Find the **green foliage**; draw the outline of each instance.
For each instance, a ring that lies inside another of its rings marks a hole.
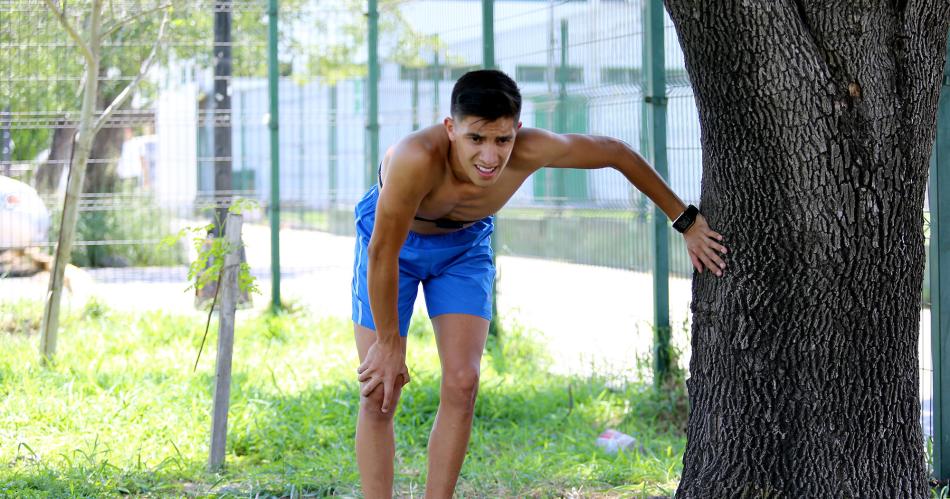
[[[199,290],[212,283],[216,283],[214,297],[208,310],[208,315],[203,337],[199,346],[195,366],[196,370],[208,334],[223,274],[225,256],[234,251],[241,251],[235,248],[224,238],[225,228],[217,232],[223,236],[210,238],[205,235],[213,232],[218,221],[204,226],[181,229],[177,235],[167,237],[161,242],[161,246],[173,246],[190,232],[196,235],[191,239],[198,257],[189,265],[188,280],[193,283],[187,287],[186,291],[193,288]],[[238,289],[241,294],[260,293],[256,280],[251,274],[249,265],[245,262],[239,262],[237,281]],[[228,212],[238,215],[249,209],[255,209],[258,205],[257,201],[241,198],[237,198],[231,201]]]
[[[36,158],[40,152],[48,148],[51,140],[52,132],[50,129],[17,129],[10,131],[15,143],[12,158],[13,161],[28,161]]]
[[[930,481],[931,489],[931,495],[932,499],[950,499],[950,481],[947,480],[941,481],[934,479]],[[929,470],[934,470],[934,440],[933,436],[930,436],[925,439],[925,445],[927,466]]]
[[[164,266],[184,263],[184,252],[177,246],[162,247],[155,244],[171,234],[171,216],[149,195],[123,195],[119,194],[105,203],[91,204],[81,209],[78,215],[74,245],[70,263],[83,267],[137,266]],[[57,234],[60,226],[62,205],[51,214],[52,224],[51,234]],[[95,242],[98,244],[83,244],[86,242]]]
[[[32,2],[0,12],[0,43],[4,48],[0,53],[0,69],[18,78],[0,77],[0,112],[8,105],[12,113],[33,116],[41,112],[41,120],[32,127],[13,127],[14,159],[28,161],[49,146],[51,121],[45,121],[43,114],[54,113],[50,120],[65,117],[75,121],[81,104],[80,81],[84,71],[84,60],[51,11],[41,2]],[[215,2],[183,0],[147,0],[143,2],[103,2],[103,30],[107,33],[100,50],[100,101],[109,103],[138,73],[158,35],[163,13],[167,10],[170,15],[164,41],[157,54],[156,65],[163,65],[171,59],[193,61],[200,67],[211,67],[213,63],[213,23]],[[266,2],[239,2],[233,2],[232,37],[235,41],[232,53],[232,76],[265,76],[267,72],[267,41]],[[66,8],[66,17],[76,30],[82,30],[92,9],[90,0],[76,0],[55,5]],[[143,79],[136,92],[144,108],[157,96],[157,89],[152,82]],[[285,47],[294,34],[292,23],[285,22],[281,24],[280,44]],[[286,12],[298,11],[309,0],[282,0],[281,5]]]
[[[192,234],[191,242],[197,254],[197,258],[190,264],[188,272],[188,279],[191,283],[186,290],[195,289],[200,290],[211,283],[220,281],[226,255],[235,249],[224,237],[208,238],[207,234],[213,232],[218,224],[222,225],[221,233],[224,233],[223,222],[217,221],[203,226],[189,227],[182,229],[177,233],[164,237],[159,245],[160,248],[175,247],[179,241]],[[256,280],[250,273],[250,267],[246,262],[242,262],[239,267],[238,278],[238,286],[241,293],[260,293]],[[242,198],[236,198],[231,203],[228,212],[239,215],[248,210],[257,208],[259,204],[254,200]]]
[[[353,446],[358,399],[352,326],[348,320],[316,319],[299,310],[273,315],[243,311],[236,333],[226,469],[218,474],[206,473],[214,358],[204,358],[194,374],[188,356],[201,336],[203,317],[175,316],[159,311],[136,315],[110,310],[101,303],[63,319],[62,352],[55,365],[43,368],[34,357],[36,335],[9,335],[0,344],[0,441],[0,495],[17,497],[206,496],[266,497],[360,495]],[[668,397],[639,382],[609,387],[604,380],[550,375],[533,332],[516,325],[506,325],[506,336],[491,347],[482,365],[481,385],[471,443],[458,488],[458,497],[670,496],[676,488],[685,440],[681,425],[684,415],[668,415]],[[405,388],[395,422],[397,432],[396,495],[408,496],[421,490],[425,475],[427,438],[438,406],[440,366],[430,327],[420,320],[409,338],[408,362],[414,380]],[[593,445],[598,434],[608,425],[637,437],[645,450],[607,456]],[[42,309],[19,305],[22,314]],[[502,364],[491,356],[504,356]]]
[[[194,249],[199,257],[189,265],[188,279],[191,283],[186,291],[193,288],[200,289],[212,282],[216,282],[223,266],[223,258],[215,262],[209,262],[213,255],[226,254],[224,244],[218,244],[211,247],[206,247],[206,235],[210,233],[214,227],[214,222],[206,225],[180,229],[178,233],[167,236],[160,242],[159,247],[175,247],[182,240],[192,234],[191,241]],[[210,272],[203,272],[208,268]]]

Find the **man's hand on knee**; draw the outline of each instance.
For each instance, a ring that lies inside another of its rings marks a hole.
[[[358,368],[358,379],[362,384],[361,395],[366,398],[379,386],[383,386],[383,398],[381,408],[382,413],[389,413],[394,403],[393,396],[399,383],[400,388],[409,382],[410,378],[405,361],[405,349],[398,343],[383,343],[377,342],[370,347],[363,363]]]

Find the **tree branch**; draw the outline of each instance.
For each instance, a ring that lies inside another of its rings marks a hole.
[[[51,0],[43,0],[51,11],[52,11],[57,19],[67,32],[68,35],[75,41],[87,62],[87,63],[91,63],[94,61],[94,57],[89,47],[82,39],[80,35],[67,20],[65,16],[65,10],[61,12]]]
[[[137,19],[152,13],[171,7],[172,3],[166,3],[166,4],[132,15],[126,17],[110,24],[104,31],[101,36],[104,39],[127,24]]]
[[[158,35],[149,55],[142,64],[138,74],[135,78],[112,102],[103,112],[97,120],[94,126],[95,134],[99,131],[109,118],[131,95],[134,90],[145,76],[150,68],[156,57],[159,46],[164,36],[165,28],[168,22],[169,16],[168,11],[166,10],[160,26]]]

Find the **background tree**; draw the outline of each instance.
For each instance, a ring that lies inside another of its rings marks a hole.
[[[725,237],[730,254],[726,276],[720,280],[703,273],[694,279],[691,375],[688,384],[691,407],[679,497],[929,497],[919,406],[918,341],[920,292],[924,265],[923,203],[934,136],[937,99],[947,48],[950,2],[921,0],[842,2],[781,1],[719,2],[665,0],[680,39],[699,112],[703,146],[702,211]]]
[[[65,44],[62,32],[46,11],[29,6],[21,6],[4,12],[4,29],[0,31],[0,42],[10,50],[0,51],[0,66],[16,77],[5,80],[0,89],[0,112],[8,106],[11,113],[62,112],[61,116],[44,125],[29,128],[18,125],[13,131],[14,148],[12,160],[31,161],[44,149],[50,149],[49,161],[41,165],[33,181],[41,191],[49,193],[57,186],[69,154],[71,137],[75,134],[76,119],[65,112],[76,108],[81,88],[70,76],[83,74],[82,62]],[[110,2],[106,14],[115,18],[135,19],[113,32],[108,45],[101,47],[99,105],[104,109],[138,72],[139,64],[150,48],[148,41],[156,31],[161,20],[156,9],[165,5],[170,8],[165,45],[157,55],[156,66],[164,65],[171,59],[195,62],[198,67],[209,68],[213,66],[211,43],[213,39],[214,0],[155,0],[151,3]],[[365,76],[366,68],[359,57],[366,38],[365,0],[282,0],[279,39],[282,76],[292,75],[300,82],[318,77],[330,81]],[[261,21],[266,12],[266,0],[236,2],[232,22],[236,45],[233,53],[232,70],[235,77],[267,77],[267,23]],[[399,12],[399,0],[382,0],[380,4],[382,33],[395,37],[392,59],[409,64],[413,56],[440,45],[436,38],[419,36]],[[116,159],[122,142],[121,129],[105,128],[94,143],[92,158]],[[102,179],[91,171],[87,186],[90,191],[107,191],[114,183],[114,165],[98,169],[104,173]],[[148,108],[158,91],[147,78],[140,83],[137,93],[141,108]],[[76,12],[89,11],[89,0],[76,0],[69,3]],[[335,16],[321,15],[320,10],[333,11]]]
[[[134,20],[109,34],[109,43],[101,48],[100,78],[97,99],[102,109],[111,104],[122,89],[137,73],[138,67],[161,20],[156,9],[168,7],[170,16],[166,39],[170,41],[158,55],[157,65],[165,64],[171,59],[194,61],[200,67],[212,67],[213,14],[215,3],[211,1],[160,0],[152,5],[129,2],[110,3],[104,15]],[[14,79],[10,97],[0,96],[0,101],[12,102],[20,110],[46,109],[60,111],[74,108],[78,89],[61,76],[82,74],[82,62],[63,55],[60,32],[48,26],[50,19],[24,9],[13,11],[14,40],[43,42],[30,59],[24,59],[21,54],[0,54],[0,64],[9,62],[14,69],[13,74],[30,75],[29,83]],[[56,127],[18,130],[33,147],[18,148],[16,154],[21,161],[31,159],[49,143],[49,160],[40,166],[35,183],[41,191],[50,192],[56,188],[69,154],[71,137],[75,133],[76,121],[65,117],[53,123]],[[260,22],[265,3],[240,2],[233,14],[234,29],[239,35],[239,48],[234,50],[233,71],[235,76],[266,76],[266,23]],[[122,126],[104,128],[94,142],[91,156],[99,165],[88,172],[83,192],[113,192],[115,183],[115,160],[119,155],[123,138]],[[158,91],[149,81],[145,79],[137,91],[141,107],[148,108]],[[298,9],[307,0],[284,0],[288,10]],[[89,10],[89,0],[72,3],[77,11]],[[123,120],[132,124],[141,122],[146,115]],[[125,112],[130,101],[118,109]],[[282,42],[288,34],[282,33]]]
[[[78,117],[79,123],[70,152],[69,173],[56,249],[41,329],[41,348],[44,359],[50,359],[55,351],[64,273],[69,260],[73,243],[78,211],[78,202],[82,189],[86,167],[96,136],[113,114],[130,96],[153,62],[169,16],[164,16],[149,55],[142,61],[139,72],[112,101],[107,107],[101,109],[98,97],[102,46],[117,29],[135,19],[130,17],[108,19],[104,18],[104,1],[92,0],[82,28],[77,28],[75,17],[66,10],[62,10],[51,0],[44,0],[52,13],[75,44],[83,59],[82,107]]]

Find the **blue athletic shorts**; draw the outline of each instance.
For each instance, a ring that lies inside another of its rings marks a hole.
[[[401,337],[407,335],[419,283],[422,282],[429,318],[449,313],[475,315],[490,320],[492,309],[492,290],[495,276],[490,239],[494,226],[492,217],[487,217],[466,228],[448,234],[424,235],[410,231],[399,255],[398,318]],[[370,309],[367,285],[367,249],[373,228],[378,197],[378,186],[373,186],[355,207],[356,236],[354,269],[352,285],[352,317],[354,322],[372,330],[376,330]]]

